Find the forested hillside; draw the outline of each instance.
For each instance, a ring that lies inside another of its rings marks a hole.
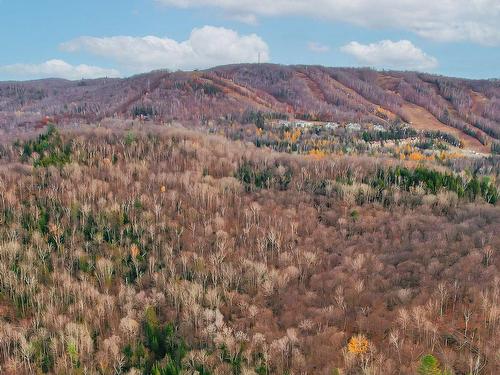
[[[307,374],[500,374],[500,220],[497,158],[474,159],[428,156],[394,145],[394,154],[365,149],[369,145],[416,137],[416,131],[391,121],[397,116],[404,120],[408,102],[420,106],[448,126],[489,141],[498,137],[498,83],[455,80],[418,74],[301,67],[250,66],[221,68],[198,73],[158,73],[130,79],[74,82],[54,81],[0,84],[1,108],[5,111],[37,111],[61,119],[60,124],[0,145],[0,374],[230,374],[234,375]],[[390,133],[365,128],[353,144],[349,130],[305,130],[274,126],[272,122],[288,112],[327,121],[382,121]],[[195,130],[164,124],[172,117],[186,120],[214,118],[217,124],[203,124]],[[62,116],[93,116],[100,124],[63,127]],[[448,147],[461,141],[442,133],[428,133],[424,141]],[[113,112],[143,118],[143,122],[119,119],[99,121]],[[225,123],[232,116],[248,116],[247,121]],[[148,124],[145,116],[158,117]]]
[[[331,68],[316,66],[286,66],[266,64],[224,66],[203,71],[185,72],[159,71],[124,79],[103,79],[78,81],[50,80],[0,83],[0,123],[4,129],[36,126],[47,117],[59,123],[96,122],[108,117],[131,118],[144,118],[167,122],[175,120],[206,124],[212,122],[229,124],[247,122],[250,113],[259,112],[270,118],[295,118],[304,120],[388,124],[398,120],[409,123],[419,129],[440,131],[452,134],[463,142],[465,147],[483,153],[500,149],[500,82],[493,80],[468,80],[411,72],[376,71],[367,69]]]

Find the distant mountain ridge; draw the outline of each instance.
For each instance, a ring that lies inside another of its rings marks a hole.
[[[83,121],[92,122],[110,117],[154,119],[160,121],[182,121],[205,122],[212,120],[245,122],[257,111],[271,117],[286,117],[320,121],[384,123],[399,120],[412,123],[417,128],[437,128],[459,135],[465,141],[478,147],[485,146],[500,139],[500,80],[474,80],[446,77],[414,72],[378,71],[362,68],[329,68],[321,66],[288,66],[268,64],[238,64],[218,67],[202,71],[184,72],[157,71],[122,79],[102,79],[74,81],[51,79],[23,82],[0,82],[0,126],[4,128],[39,124],[47,116],[55,122]]]

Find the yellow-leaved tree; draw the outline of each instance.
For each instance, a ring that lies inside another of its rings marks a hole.
[[[367,353],[369,348],[369,342],[367,338],[363,335],[359,334],[354,336],[349,340],[347,348],[348,348],[349,353],[360,355]]]

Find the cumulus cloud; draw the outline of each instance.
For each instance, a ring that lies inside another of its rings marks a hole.
[[[10,78],[15,79],[27,79],[50,78],[61,78],[73,80],[77,80],[83,78],[88,79],[104,77],[116,77],[120,76],[120,72],[115,69],[107,69],[99,67],[82,64],[80,65],[72,65],[62,60],[54,59],[38,64],[16,64],[0,66],[0,72]]]
[[[267,16],[299,15],[334,21],[344,21],[361,26],[379,28],[387,27],[408,30],[426,38],[441,41],[470,41],[485,45],[500,45],[500,1],[496,0],[404,0],[355,0],[241,0],[155,0],[159,3],[180,8],[205,7],[211,7],[218,8],[229,14]]]
[[[437,59],[427,54],[423,51],[407,40],[403,40],[395,42],[390,40],[384,40],[375,43],[367,44],[362,44],[355,41],[349,43],[341,48],[342,51],[355,57],[358,62],[363,65],[367,65],[372,67],[398,69],[415,70],[431,70],[439,65]]]
[[[330,51],[330,47],[317,42],[309,42],[308,45],[308,49],[313,52],[318,53],[325,53]]]
[[[257,34],[245,35],[239,35],[236,31],[219,27],[205,26],[193,29],[188,40],[180,42],[172,39],[154,36],[136,37],[129,36],[95,37],[84,36],[61,44],[61,49],[68,52],[86,51],[92,54],[111,59],[132,73],[164,68],[173,69],[186,69],[205,68],[217,65],[247,62],[257,62],[260,54],[260,60],[264,62],[269,61],[269,47]]]

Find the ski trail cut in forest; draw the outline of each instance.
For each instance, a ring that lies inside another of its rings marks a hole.
[[[298,78],[304,81],[307,86],[316,99],[317,99],[324,102],[328,102],[323,91],[317,83],[312,79],[308,75],[301,71],[294,72]]]
[[[466,134],[460,130],[449,125],[445,124],[440,121],[431,113],[425,108],[410,102],[402,98],[403,100],[402,108],[405,114],[406,120],[411,123],[414,128],[419,130],[442,131],[453,135],[462,141],[465,149],[481,153],[488,154],[490,151],[488,147],[484,145],[475,138]],[[381,75],[377,80],[377,84],[384,89],[397,93],[397,95],[401,97],[397,91],[397,87],[402,79],[386,75]],[[436,87],[433,88],[437,96],[442,98],[448,103],[447,107],[451,114],[456,112],[455,108],[446,99],[441,96]]]
[[[413,127],[418,130],[425,130],[440,131],[452,134],[461,140],[464,144],[464,148],[481,153],[488,153],[489,151],[488,147],[483,145],[475,138],[464,133],[460,130],[440,122],[437,118],[424,108],[412,103],[405,101],[402,107],[408,119]]]
[[[211,81],[211,83],[223,90],[225,94],[233,97],[239,100],[243,100],[247,103],[252,105],[269,109],[273,110],[277,105],[282,103],[270,103],[270,98],[266,98],[265,93],[261,92],[256,92],[248,88],[237,84],[231,80],[224,78],[214,74],[204,74],[203,77],[205,79]]]

